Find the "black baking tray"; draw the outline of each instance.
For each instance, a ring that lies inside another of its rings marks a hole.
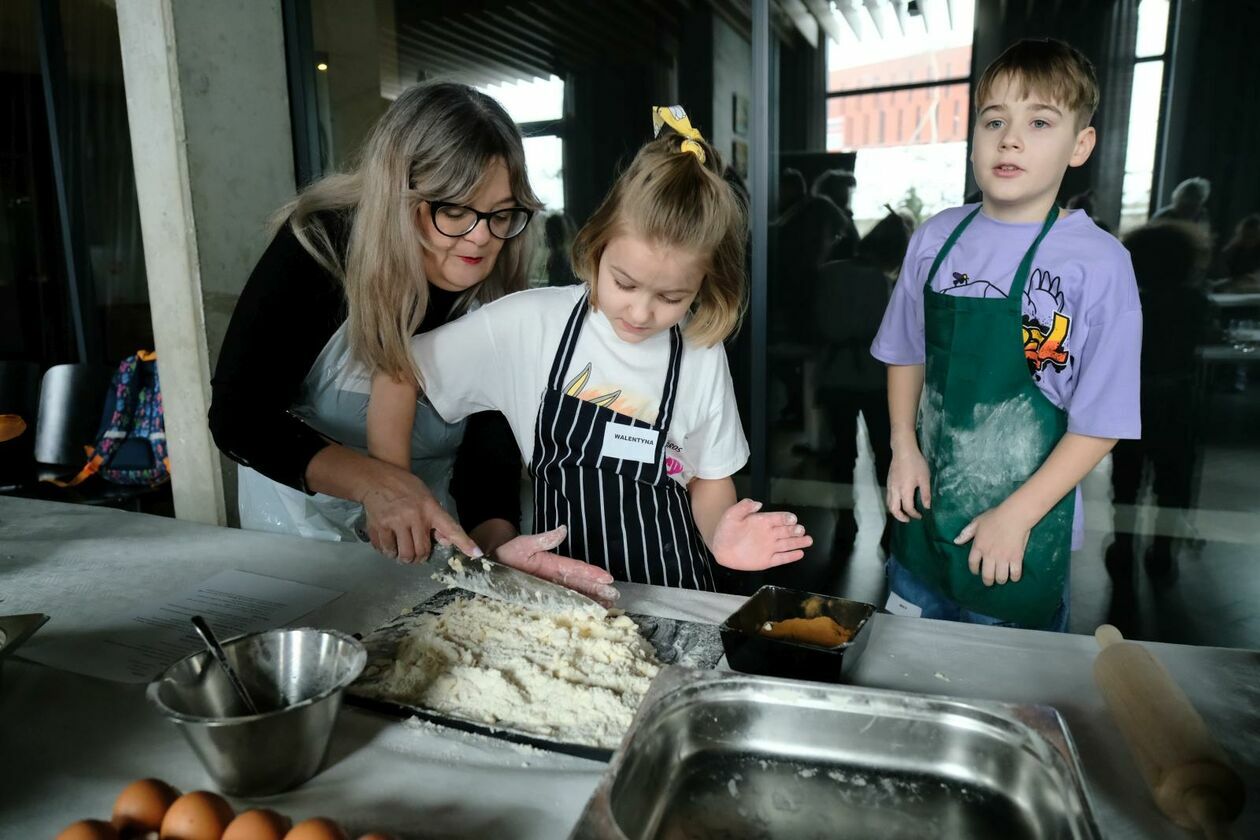
[[[346,695],[346,702],[356,707],[395,718],[416,717],[441,726],[544,750],[605,762],[610,760],[613,750],[595,746],[558,741],[524,731],[498,727],[430,710],[423,707],[358,693],[352,684]],[[652,646],[663,665],[677,664],[700,669],[713,669],[724,652],[718,629],[713,625],[632,613],[625,613],[638,625],[640,632]],[[362,638],[368,653],[368,666],[358,682],[370,681],[375,670],[392,661],[398,642],[408,631],[408,619],[418,613],[437,613],[454,599],[475,597],[475,593],[455,587],[436,592],[420,604]]]
[[[722,623],[720,633],[729,666],[739,672],[840,684],[859,659],[869,639],[868,625],[877,608],[872,604],[839,597],[774,586],[763,586]],[[854,631],[849,642],[832,648],[784,639],[772,639],[758,632],[765,623],[812,616],[827,615],[843,627]]]
[[[445,727],[547,751],[565,754],[607,763],[611,758],[613,750],[594,746],[550,740],[543,737],[512,729],[502,729],[452,716],[433,712],[423,707],[404,704],[355,694],[352,689],[346,696],[347,704],[392,718],[404,719],[415,717]]]

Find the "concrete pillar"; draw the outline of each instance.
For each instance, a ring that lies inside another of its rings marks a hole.
[[[160,365],[176,515],[181,519],[220,524],[235,520],[235,469],[220,456],[207,427],[211,375],[231,312],[254,263],[266,246],[265,221],[295,190],[280,0],[122,0],[117,7],[127,102],[156,347]]]

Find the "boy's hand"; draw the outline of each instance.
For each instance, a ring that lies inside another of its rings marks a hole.
[[[886,501],[889,513],[900,522],[907,523],[912,518],[917,520],[923,517],[914,504],[915,492],[917,488],[924,509],[931,509],[930,468],[915,441],[909,441],[894,448],[887,484]]]
[[[743,571],[757,571],[797,561],[804,557],[803,549],[812,545],[812,537],[807,536],[804,527],[798,523],[795,514],[784,512],[758,513],[762,506],[761,502],[745,499],[728,508],[723,514],[716,528],[711,547],[717,562],[725,567]]]
[[[972,574],[979,574],[985,586],[1019,581],[1022,575],[1022,563],[1032,524],[1009,510],[1002,504],[977,517],[965,526],[954,541],[956,545],[963,545],[970,541],[972,545],[968,559],[969,568]]]

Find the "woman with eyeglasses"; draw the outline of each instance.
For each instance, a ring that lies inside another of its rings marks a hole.
[[[525,287],[528,238],[520,235],[541,205],[528,182],[521,137],[512,120],[495,100],[463,84],[441,83],[415,86],[401,94],[371,131],[355,169],[316,181],[275,214],[275,236],[252,273],[235,307],[212,382],[211,430],[221,451],[237,462],[241,527],[327,539],[369,539],[379,552],[407,563],[426,558],[434,535],[472,554],[485,549],[501,560],[608,601],[616,595],[607,572],[549,552],[560,540],[546,534],[518,537],[520,460],[507,423],[498,413],[480,414],[450,425],[413,392],[410,445],[369,452],[367,413],[373,382],[388,395],[397,381],[416,381],[410,338],[446,323],[474,307]]]

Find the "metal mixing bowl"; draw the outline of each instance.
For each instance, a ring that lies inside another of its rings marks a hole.
[[[177,661],[147,687],[147,696],[160,712],[179,727],[217,785],[224,793],[255,796],[281,792],[298,786],[316,774],[323,764],[345,688],[359,676],[366,662],[366,651],[357,639],[337,631],[303,628],[271,630],[239,637],[223,643],[224,652],[261,713],[248,715],[219,664],[204,650]]]

